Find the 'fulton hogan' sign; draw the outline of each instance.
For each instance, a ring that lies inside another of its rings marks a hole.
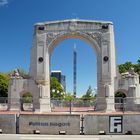
[[[61,122],[29,122],[29,126],[56,126],[60,127],[65,126],[70,126],[70,123],[68,121],[67,123]]]
[[[19,132],[22,134],[31,134],[35,131],[33,130],[39,130],[41,134],[59,134],[59,131],[64,131],[67,133],[65,134],[74,135],[78,135],[80,132],[80,115],[58,115],[36,114],[23,114],[19,116]]]

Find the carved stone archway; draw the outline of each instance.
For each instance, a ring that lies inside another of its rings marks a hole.
[[[14,109],[18,110],[19,108],[13,105],[15,104],[13,100],[10,100],[13,96],[19,98],[19,93],[25,89],[33,93],[33,103],[35,111],[43,112],[47,112],[51,111],[50,102],[50,58],[53,51],[57,44],[65,39],[70,38],[78,38],[83,40],[90,44],[93,49],[95,50],[97,59],[97,99],[96,110],[103,111],[114,111],[114,81],[116,77],[116,59],[115,52],[114,39],[113,24],[110,22],[103,22],[99,21],[87,20],[72,19],[72,20],[55,21],[51,22],[39,23],[36,24],[34,30],[33,42],[33,46],[31,50],[30,73],[29,71],[30,79],[15,78],[10,80],[8,94],[9,98],[9,111]],[[19,100],[15,101],[18,102]]]
[[[73,20],[68,20],[51,22],[41,23],[36,24],[35,27],[33,46],[31,50],[31,57],[30,74],[31,78],[35,80],[37,85],[39,85],[40,89],[40,108],[43,112],[47,107],[49,110],[50,90],[50,57],[53,50],[59,42],[63,41],[64,39],[71,38],[78,38],[84,40],[92,46],[96,53],[97,59],[97,87],[98,91],[97,100],[97,110],[102,110],[113,111],[114,109],[114,79],[116,76],[116,69],[114,39],[114,37],[113,26],[111,22],[100,22],[96,21],[80,20],[75,19]],[[42,105],[45,101],[48,105],[48,107],[46,106],[41,105],[42,102]]]

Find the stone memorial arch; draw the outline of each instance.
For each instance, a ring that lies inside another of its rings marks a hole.
[[[31,49],[31,54],[30,69],[29,73],[30,77],[29,79],[15,78],[11,79],[9,88],[9,109],[20,109],[14,104],[14,100],[10,99],[11,97],[15,97],[20,98],[20,93],[24,91],[30,91],[33,95],[33,103],[35,111],[46,112],[51,111],[50,104],[50,60],[53,50],[57,45],[57,44],[66,39],[71,38],[78,38],[83,40],[90,44],[96,53],[97,63],[97,101],[96,110],[103,111],[103,110],[110,111],[114,111],[114,82],[116,75],[116,61],[114,41],[114,37],[113,26],[112,22],[100,22],[102,21],[85,20],[73,19],[71,20],[56,21],[52,22],[38,23],[34,26],[33,46]],[[18,101],[17,102],[18,105]]]

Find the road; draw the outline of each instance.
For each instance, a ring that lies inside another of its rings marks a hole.
[[[26,135],[10,134],[0,134],[0,140],[127,140],[125,139],[130,140],[140,140],[140,135]]]

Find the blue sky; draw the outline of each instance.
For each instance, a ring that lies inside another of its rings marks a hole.
[[[117,64],[120,64],[129,61],[136,63],[138,59],[140,59],[140,0],[0,0],[0,65],[0,71],[4,72],[12,70],[18,67],[20,67],[28,71],[30,62],[30,49],[32,45],[33,25],[37,22],[49,21],[76,18],[83,19],[112,21],[114,24]],[[72,63],[73,62],[72,58],[73,44],[76,43],[77,45],[77,91],[78,95],[83,94],[87,89],[90,84],[92,88],[96,87],[96,58],[94,50],[86,43],[84,41],[76,39],[69,39],[62,42],[56,47],[52,56],[51,63],[51,69],[61,69],[63,74],[65,74],[67,78],[67,91],[73,91],[72,68],[73,68]]]

